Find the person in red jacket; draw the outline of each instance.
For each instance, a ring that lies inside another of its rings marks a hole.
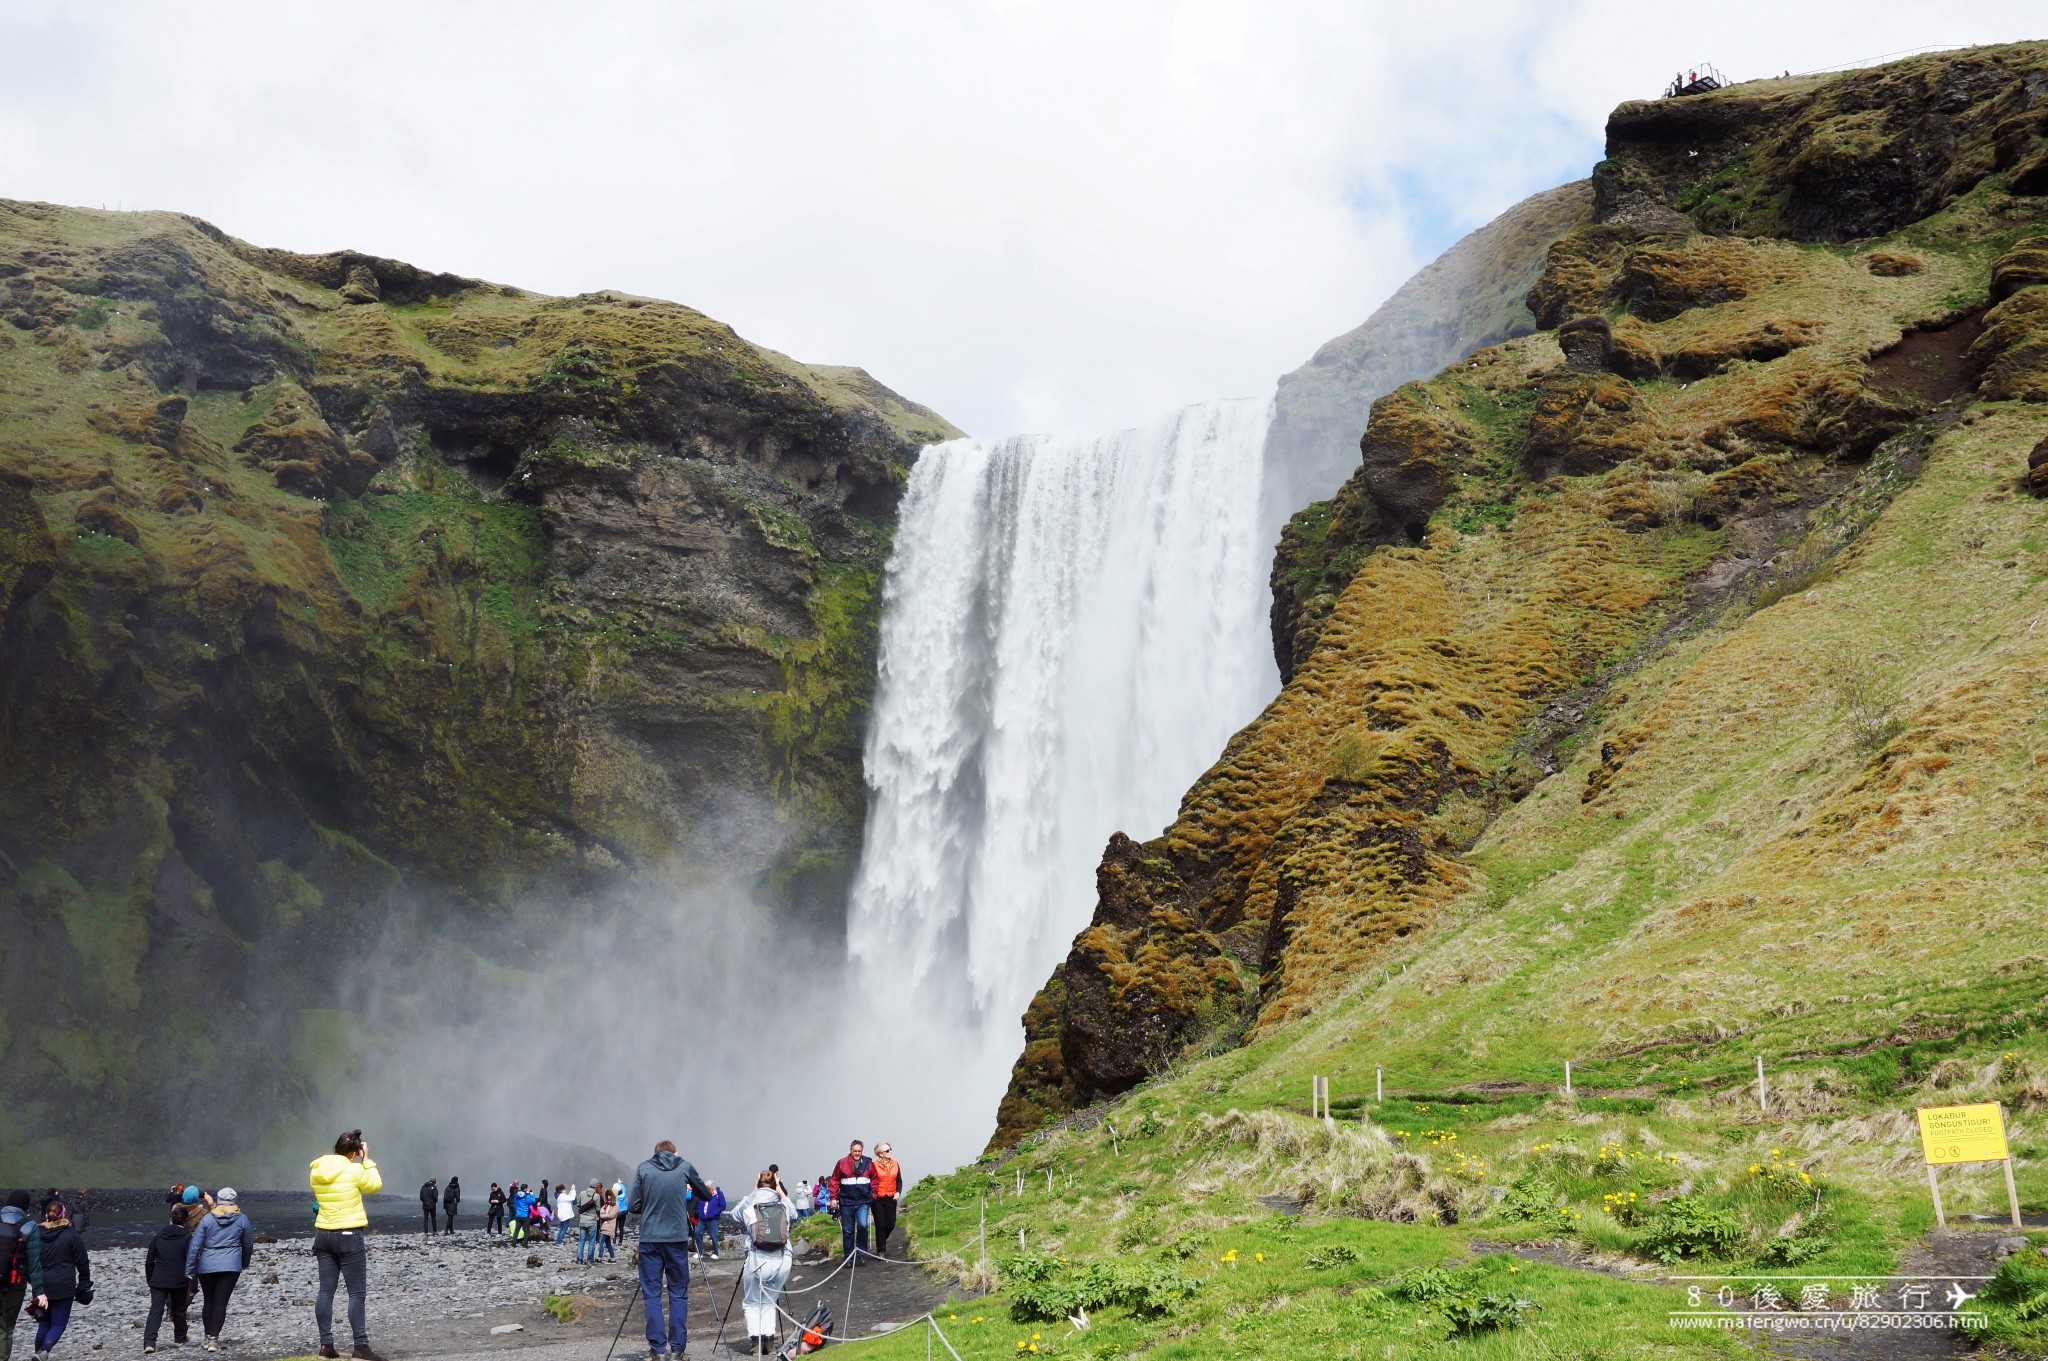
[[[842,1257],[851,1258],[857,1249],[861,1254],[872,1256],[869,1250],[869,1229],[873,1188],[873,1161],[865,1155],[863,1141],[857,1139],[851,1142],[848,1155],[838,1161],[830,1178],[830,1184],[838,1211],[842,1233]]]

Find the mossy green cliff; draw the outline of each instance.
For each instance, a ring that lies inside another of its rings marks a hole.
[[[685,307],[613,293],[557,299],[347,252],[313,256],[253,248],[191,218],[0,202],[0,902],[12,987],[5,1002],[6,1148],[66,1131],[71,1160],[218,1144],[186,1139],[192,1082],[229,1070],[254,1117],[302,1104],[320,1074],[279,1056],[316,1055],[337,980],[322,959],[336,937],[374,938],[402,902],[444,922],[506,923],[485,938],[514,969],[527,962],[513,907],[545,897],[566,922],[623,885],[667,872],[742,884],[797,917],[835,926],[864,815],[859,740],[872,682],[879,576],[905,471],[919,446],[957,432],[856,370],[802,366]],[[206,976],[218,990],[151,984]]]
[[[1189,793],[1163,836],[1109,847],[1094,920],[1026,1017],[1028,1046],[1000,1115],[999,1144],[1076,1105],[1124,1092],[1191,1051],[1277,1034],[1366,987],[1449,928],[1515,907],[1535,860],[1589,874],[1649,853],[1625,838],[1656,803],[1639,783],[1654,770],[1720,783],[1690,793],[1742,817],[1748,867],[1725,884],[1667,874],[1629,890],[1628,922],[1725,912],[1791,927],[1819,909],[1815,885],[1944,817],[1960,744],[1981,743],[1983,788],[2038,766],[2030,720],[1987,726],[1964,715],[2018,696],[1968,655],[1904,642],[1957,636],[1954,613],[2000,619],[2041,574],[1960,573],[1946,590],[1981,593],[1973,602],[1924,590],[1938,564],[1897,548],[1892,503],[1939,467],[1957,515],[1984,519],[1967,556],[2033,563],[2048,395],[2048,43],[1932,55],[1846,75],[1770,81],[1616,110],[1593,184],[1592,221],[1559,225],[1527,300],[1539,332],[1488,346],[1375,402],[1350,481],[1288,524],[1274,565],[1276,649],[1287,685]],[[1900,858],[1860,907],[1930,935],[1979,915],[1992,890],[1945,864]],[[1640,1002],[1641,1019],[1574,993],[1605,1028],[1564,1058],[1695,1042],[1701,1025],[1680,996]],[[1817,583],[1854,566],[1857,600],[1878,600],[1890,572],[1900,619],[1818,614],[1808,653],[1782,624]],[[1758,705],[1847,713],[1825,738],[1786,729],[1769,779],[1732,758],[1746,731],[1765,741]],[[1945,824],[1958,864],[2012,855],[2027,818]],[[1408,1044],[1460,1053],[1474,1020],[1411,1023]],[[1718,1034],[1769,1025],[1764,1002],[1722,999],[1710,1021]],[[1883,1023],[1839,996],[1844,1034]],[[2016,614],[1992,646],[2033,654]],[[1852,745],[1823,759],[1803,746],[1836,737]],[[1514,1023],[1495,1018],[1483,1027],[1501,1049]],[[1536,830],[1533,806],[1565,821]],[[2009,963],[2038,943],[2011,940]]]

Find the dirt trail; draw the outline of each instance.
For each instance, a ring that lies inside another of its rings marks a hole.
[[[1804,1361],[1948,1361],[1980,1354],[1952,1323],[1960,1291],[1966,1301],[1996,1269],[2001,1243],[2016,1233],[2007,1224],[1987,1222],[1931,1231],[1906,1253],[1895,1274],[1869,1279],[1880,1289],[1883,1306],[1906,1326],[1816,1329],[1797,1325],[1826,1318],[1846,1322],[1855,1317],[1851,1298],[1831,1292],[1830,1308],[1803,1312],[1789,1299],[1781,1312],[1785,1326],[1747,1333],[1760,1355]],[[1573,1244],[1549,1241],[1519,1244],[1473,1242],[1474,1252],[1506,1251],[1527,1260],[1649,1284],[1685,1285],[1683,1272],[1668,1274],[1646,1264],[1586,1252]],[[1739,1311],[1753,1302],[1752,1288],[1765,1283],[1761,1271],[1752,1284],[1735,1279]],[[2048,1217],[2029,1214],[2022,1219],[2027,1229],[2048,1228]],[[1768,1277],[1781,1288],[1798,1273],[1775,1273]],[[1923,1285],[1924,1291],[1900,1297],[1901,1288]],[[1710,1310],[1715,1285],[1704,1290]],[[1828,1279],[1837,1287],[1846,1278],[1838,1275]],[[1913,1319],[1929,1321],[1914,1327]]]
[[[1925,1309],[1905,1308],[1901,1313],[1939,1319],[1944,1326],[1853,1330],[1846,1332],[1765,1335],[1759,1338],[1759,1350],[1769,1356],[1815,1361],[1941,1361],[1979,1354],[1964,1333],[1951,1326],[1960,1292],[1973,1296],[1996,1269],[2000,1242],[2014,1233],[2007,1225],[1932,1230],[1906,1253],[1894,1277],[1881,1282],[1887,1308],[1899,1309],[1901,1288],[1927,1286]]]
[[[603,1357],[617,1335],[614,1361],[644,1360],[647,1354],[642,1305],[636,1298],[633,1268],[622,1264],[594,1273],[585,1290],[595,1302],[574,1324],[561,1324],[535,1307],[497,1309],[475,1319],[425,1321],[392,1329],[378,1345],[397,1361],[436,1356],[517,1356],[523,1361],[586,1361]],[[883,1330],[878,1325],[907,1323],[946,1300],[947,1290],[919,1266],[867,1259],[843,1271],[836,1256],[798,1264],[793,1270],[782,1303],[787,1312],[801,1319],[816,1300],[825,1299],[835,1315],[836,1336],[865,1337]],[[720,1261],[694,1264],[690,1274],[689,1359],[744,1355],[747,1334],[736,1296],[741,1262],[730,1256]],[[491,1328],[515,1324],[522,1331],[493,1335]]]

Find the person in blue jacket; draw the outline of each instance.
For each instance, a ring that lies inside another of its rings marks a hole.
[[[202,1317],[203,1349],[217,1352],[230,1298],[241,1273],[249,1266],[254,1244],[252,1225],[239,1208],[236,1189],[223,1187],[216,1195],[213,1209],[202,1217],[187,1246],[187,1275],[198,1280],[203,1298]]]
[[[715,1181],[711,1186],[711,1194],[694,1207],[694,1260],[719,1260],[718,1255],[721,1217],[727,1208],[727,1199],[721,1187]],[[705,1252],[704,1241],[707,1231],[710,1239],[710,1250]]]

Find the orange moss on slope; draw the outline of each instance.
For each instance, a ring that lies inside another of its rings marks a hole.
[[[1335,500],[1295,517],[1275,565],[1275,631],[1289,683],[1187,795],[1175,824],[1136,853],[1158,869],[1112,913],[1105,899],[1074,953],[1145,973],[1131,923],[1189,922],[1182,946],[1204,961],[1225,954],[1259,975],[1259,1027],[1299,1018],[1472,887],[1463,852],[1503,807],[1540,781],[1563,733],[1549,712],[1590,703],[1608,667],[1643,664],[1678,631],[1650,636],[1675,605],[1742,608],[1736,588],[1797,542],[1779,577],[1812,567],[1917,474],[1937,408],[1983,396],[2024,396],[2038,371],[2029,241],[2007,252],[1978,365],[1958,362],[1976,335],[1989,241],[2009,246],[2048,210],[1993,178],[1988,132],[2012,98],[2012,72],[2048,63],[2048,45],[2036,44],[1903,62],[1893,68],[1616,111],[1595,222],[1558,239],[1527,302],[1539,325],[1566,329],[1498,345],[1390,398],[1363,439],[1360,472]],[[1746,685],[1695,687],[1602,736],[1577,817],[1623,819],[1643,781],[1705,746],[1724,750],[1814,684],[1796,653],[1731,652],[1716,661]],[[1059,1075],[1075,1102],[1123,1089],[1149,1069],[1129,1051],[1110,1072],[1099,1051],[1126,1030],[1187,1041],[1189,1012],[1105,1009],[1078,1034],[1069,993]],[[1893,801],[1850,820],[1867,829],[1910,824],[1960,762],[1936,751],[1871,776]],[[1869,237],[1913,224],[1894,241],[1912,255],[1793,244]],[[1899,105],[1860,122],[1848,104],[1881,89]],[[1843,187],[1816,200],[1801,175]],[[1672,151],[1697,135],[1701,162]],[[1759,236],[1716,235],[1739,223]],[[1730,897],[1746,913],[1760,895]]]

